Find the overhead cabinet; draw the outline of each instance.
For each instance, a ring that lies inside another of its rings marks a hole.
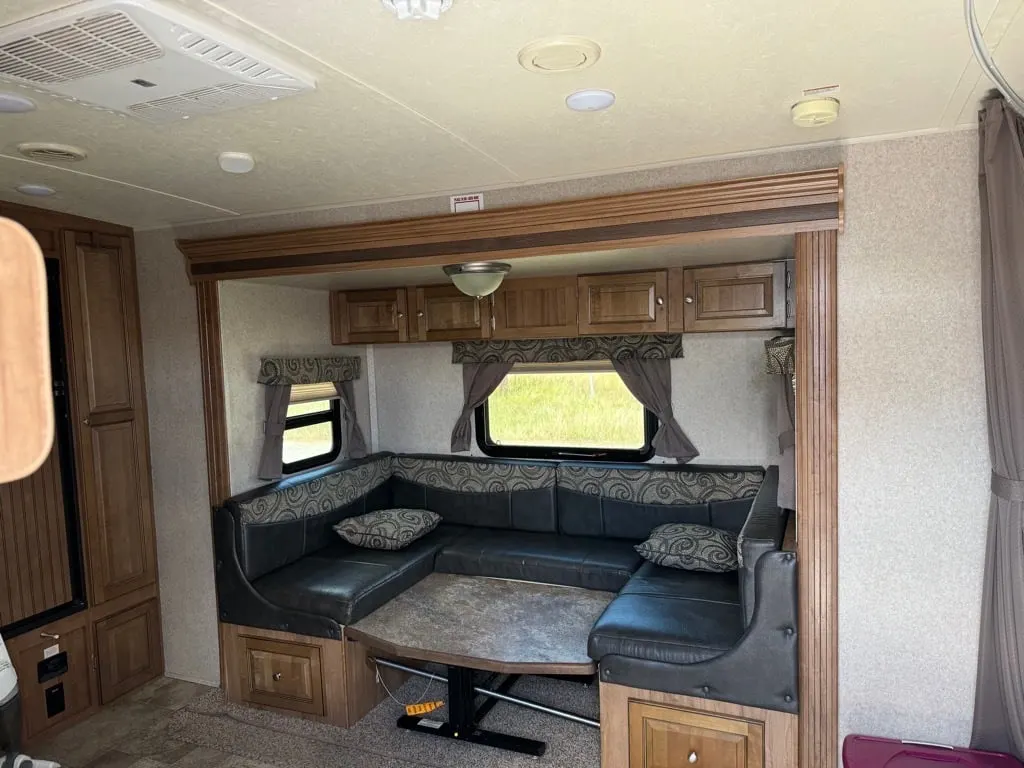
[[[599,335],[659,333],[668,331],[667,310],[667,270],[658,271],[582,276],[578,278],[579,321],[578,325],[579,335]]]
[[[453,285],[440,285],[410,289],[414,300],[414,310],[412,322],[414,341],[447,341],[491,338],[492,325],[489,301],[464,294]]]
[[[682,330],[686,332],[754,330],[780,328],[786,327],[786,262],[759,263],[673,270],[674,280],[681,280],[683,323]]]
[[[577,278],[573,276],[506,280],[491,298],[494,322],[493,339],[518,339],[563,338],[576,336],[578,332],[577,305]]]
[[[336,344],[389,343],[409,341],[408,301],[406,288],[331,292],[332,343]]]

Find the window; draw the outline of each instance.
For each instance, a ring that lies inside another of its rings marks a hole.
[[[657,419],[634,398],[610,363],[517,365],[483,406],[476,410],[476,430],[478,445],[488,456],[530,458],[584,458],[613,461],[645,461],[653,455],[652,441],[657,428]]]
[[[282,469],[285,474],[303,471],[333,462],[341,452],[341,410],[333,384],[314,384],[310,385],[293,385],[283,438]]]

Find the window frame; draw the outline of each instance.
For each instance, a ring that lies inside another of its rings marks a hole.
[[[645,462],[654,457],[653,439],[659,427],[659,421],[653,412],[644,407],[644,445],[639,449],[573,447],[516,445],[504,445],[495,443],[491,440],[488,413],[488,400],[481,405],[474,412],[476,442],[480,450],[488,457],[515,459],[536,459],[570,461],[575,460],[602,462]],[[510,374],[536,373],[540,375],[545,375],[524,365],[518,372],[514,367]],[[574,372],[584,372],[581,368]]]
[[[329,400],[331,406],[329,410],[321,412],[287,417],[282,440],[286,439],[288,429],[294,429],[326,423],[330,423],[332,431],[332,448],[327,452],[289,463],[282,462],[282,473],[288,475],[310,470],[332,463],[340,456],[342,447],[341,409],[339,399],[335,398]],[[289,403],[289,406],[297,403]]]

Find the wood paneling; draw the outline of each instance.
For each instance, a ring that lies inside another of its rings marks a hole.
[[[665,763],[652,759],[647,764],[650,768],[702,766],[709,768],[732,768],[728,756],[718,761],[701,759],[700,754],[696,763],[689,763],[689,751],[669,751],[673,745],[678,749],[693,733],[686,735],[672,730],[672,722],[692,729],[696,726],[705,732],[696,735],[702,738],[700,750],[707,744],[720,752],[729,742],[728,734],[747,733],[747,765],[759,768],[797,768],[797,715],[712,700],[639,689],[602,682],[600,686],[601,714],[602,768],[641,768],[645,763],[631,761],[631,748],[639,737],[648,736],[664,740],[647,753],[652,758],[664,757]],[[657,714],[664,727],[655,727],[652,732],[634,734],[635,725],[631,728],[631,717],[646,713]],[[757,745],[763,739],[762,763],[749,761],[757,759]],[[647,705],[678,712],[674,714],[646,709]],[[714,731],[719,734],[716,742]]]
[[[98,665],[99,669],[99,687],[101,702],[108,703],[163,672],[163,663],[158,601],[150,601],[97,622],[95,626]]]
[[[413,334],[418,341],[440,341],[486,339],[491,337],[492,324],[489,300],[465,295],[453,285],[439,285],[409,289],[413,299]]]
[[[589,335],[657,333],[666,332],[668,328],[667,309],[667,273],[664,269],[658,271],[579,276],[578,282],[579,320],[579,335]]]
[[[331,293],[330,309],[331,313],[332,343],[337,345],[357,343],[390,343],[407,341],[409,336],[408,300],[406,288],[358,291],[336,291]]]
[[[230,496],[230,478],[227,439],[227,427],[220,317],[219,283],[198,283],[196,288],[200,357],[202,376],[205,437],[209,492],[211,507],[217,507]]]
[[[631,701],[628,706],[629,726],[629,760],[631,768],[688,768],[692,765],[720,768],[764,768],[764,723],[716,714],[712,715],[692,709],[664,706],[645,702]]]
[[[830,169],[697,185],[687,187],[457,215],[444,215],[387,222],[375,222],[284,232],[178,242],[193,280],[230,279],[260,275],[314,273],[336,269],[387,265],[392,267],[452,263],[683,242],[717,230],[747,235],[783,234],[840,227],[842,214],[842,169]]]
[[[61,212],[47,210],[4,201],[0,201],[0,215],[16,220],[32,231],[35,236],[37,230],[52,232],[54,237],[58,238],[60,229],[69,229],[100,234],[128,237],[132,236],[132,228]],[[59,245],[52,250],[59,250]],[[44,245],[43,250],[47,250]]]
[[[386,685],[388,690],[397,691],[411,675],[402,671],[386,668],[379,668],[380,676],[384,684],[377,678],[377,666],[372,663],[370,651],[364,644],[351,638],[345,638],[345,657],[346,703],[349,724],[353,726],[387,697]],[[438,690],[444,692],[443,684],[439,684]],[[404,660],[408,665],[417,663]]]
[[[577,303],[577,280],[575,276],[563,276],[506,280],[491,297],[494,322],[493,339],[505,339],[569,338],[578,335]]]
[[[784,328],[786,324],[785,262],[767,262],[761,263],[683,269],[683,327],[686,332],[738,331]],[[671,301],[676,302],[678,297],[672,296]]]
[[[797,545],[799,568],[799,598],[800,764],[802,768],[837,765],[839,744],[838,721],[838,487],[837,378],[837,237],[835,232],[817,232],[796,236],[796,415]]]

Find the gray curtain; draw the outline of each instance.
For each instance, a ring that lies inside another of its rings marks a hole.
[[[780,457],[779,470],[779,480],[777,496],[777,505],[782,508],[796,510],[795,455],[795,397],[793,375],[776,375],[776,415]]]
[[[343,436],[342,451],[342,458],[361,458],[367,456],[367,450],[364,435],[358,422],[354,406],[354,388],[352,380],[334,382],[341,406],[345,432]]]
[[[982,318],[992,475],[977,684],[972,746],[1010,753],[1024,759],[1024,148],[1024,118],[1014,113],[1001,97],[987,101],[980,115],[980,177],[982,268]]]
[[[265,385],[265,436],[258,469],[258,478],[273,480],[282,478],[282,462],[283,438],[292,384]]]
[[[472,433],[472,416],[475,408],[481,405],[497,388],[514,365],[509,362],[490,362],[463,364],[464,405],[451,434],[451,452],[469,451]]]
[[[670,361],[666,359],[626,359],[612,361],[612,365],[628,389],[644,407],[652,411],[659,418],[660,426],[652,442],[656,455],[676,459],[682,464],[698,456],[699,452],[680,427],[673,414]]]

